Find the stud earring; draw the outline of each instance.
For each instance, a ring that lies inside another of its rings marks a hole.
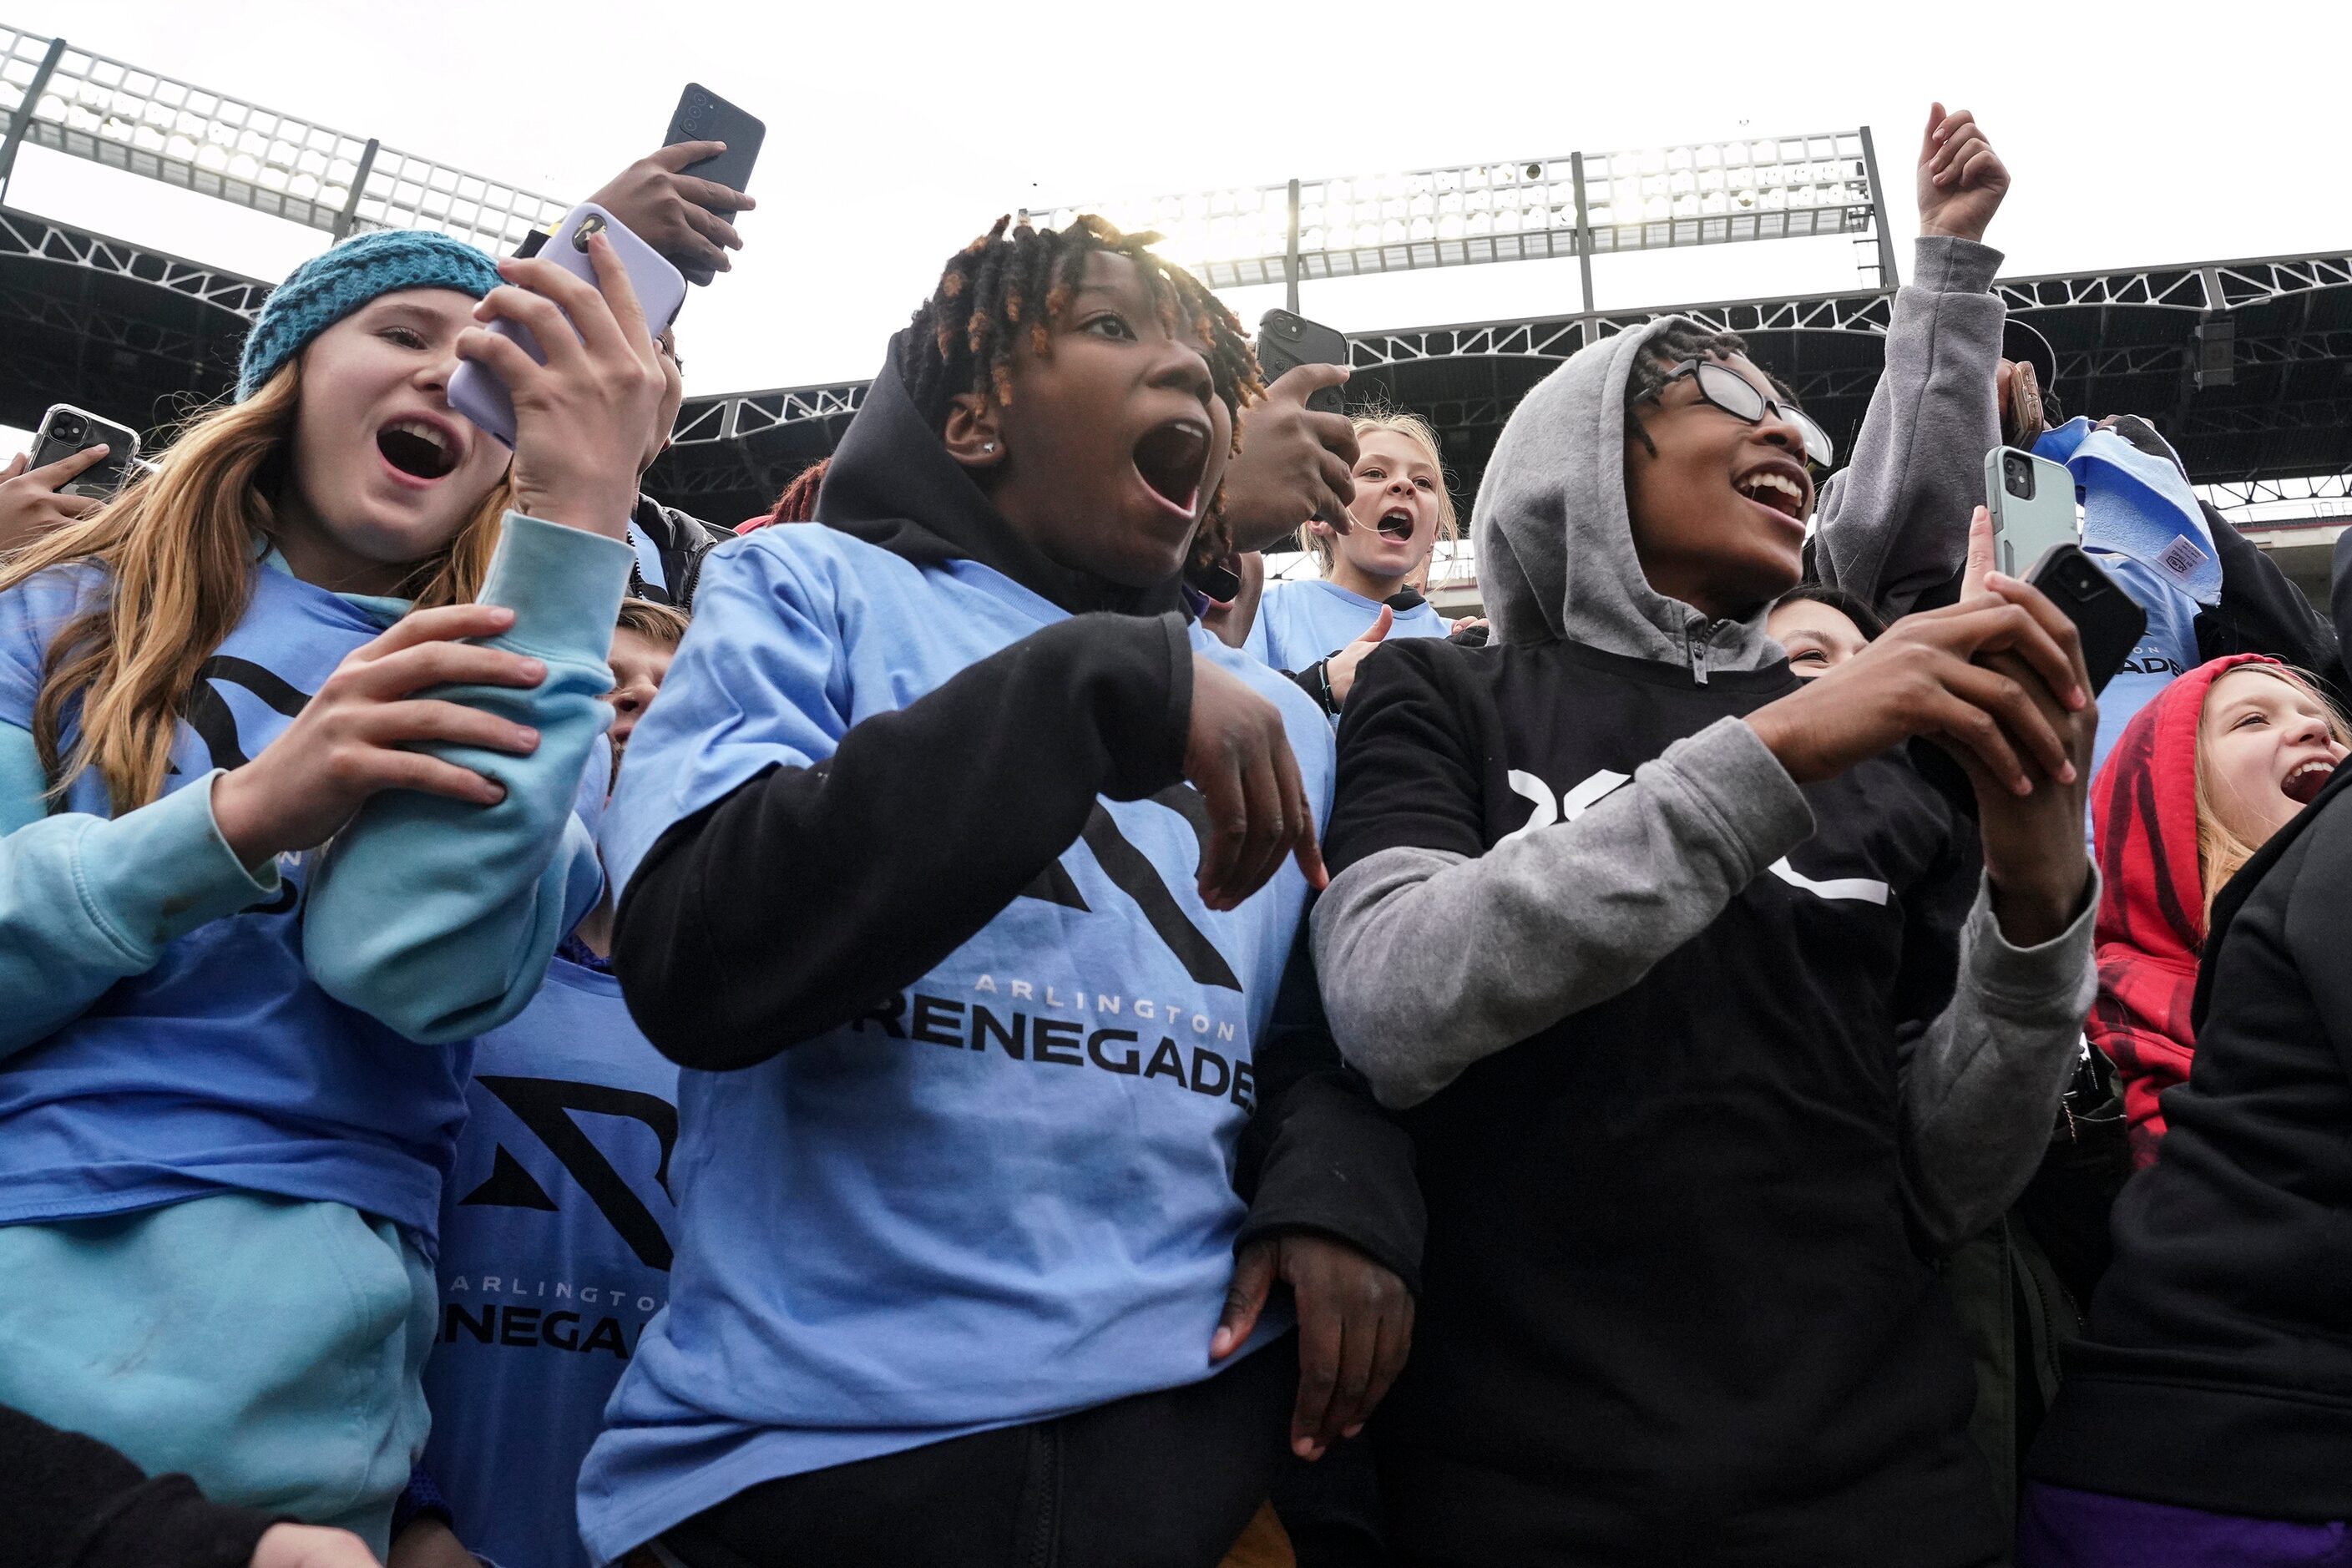
[[[996,448],[996,444],[992,442],[983,444],[982,452],[992,453]]]

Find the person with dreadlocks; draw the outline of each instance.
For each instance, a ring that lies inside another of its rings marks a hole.
[[[1333,758],[1328,725],[1296,687],[1188,621],[1181,573],[1204,532],[1213,541],[1236,416],[1260,391],[1253,352],[1223,305],[1134,236],[1086,217],[1058,231],[999,224],[955,258],[888,357],[824,477],[815,527],[763,529],[723,546],[658,701],[635,731],[602,840],[619,900],[613,960],[635,1019],[681,1072],[672,1298],[637,1345],[582,1476],[581,1524],[593,1555],[669,1565],[1097,1562],[1207,1568],[1259,1513],[1286,1446],[1309,1455],[1360,1426],[1404,1356],[1420,1214],[1402,1142],[1313,1029],[1277,1022],[1277,986],[1320,868],[1315,839]]]

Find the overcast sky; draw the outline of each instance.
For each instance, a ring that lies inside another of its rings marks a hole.
[[[692,298],[679,329],[692,393],[864,378],[951,249],[1010,207],[1239,184],[1872,125],[1908,272],[1912,164],[1930,98],[1975,109],[2017,179],[1992,234],[2011,275],[2352,248],[2352,191],[2337,78],[2352,35],[2352,5],[2285,1],[2247,12],[2133,5],[1579,4],[1150,5],[796,3],[509,4],[0,0],[5,21],[540,192],[573,198],[658,142],[681,84],[695,79],[766,119],[769,129],[736,271]],[[9,205],[270,279],[325,243],[320,234],[28,147],[8,194]],[[1307,286],[1304,311],[1347,330],[1426,325],[1578,309],[1574,262],[1501,265]],[[1853,245],[1837,237],[1598,260],[1600,304],[1619,308],[1856,287]],[[1257,289],[1229,296],[1246,321],[1277,299]]]

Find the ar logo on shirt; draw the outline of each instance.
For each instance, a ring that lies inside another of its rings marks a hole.
[[[657,1219],[574,1118],[573,1112],[625,1117],[648,1127],[658,1141],[660,1154],[655,1179],[667,1194],[669,1163],[679,1128],[677,1108],[655,1095],[593,1083],[478,1074],[474,1080],[503,1102],[559,1162],[646,1266],[665,1271],[671,1268],[673,1249]],[[489,1177],[460,1200],[460,1204],[557,1211],[560,1205],[502,1143],[497,1146]]]
[[[202,662],[183,707],[183,717],[205,746],[213,767],[227,771],[251,761],[242,745],[235,714],[217,688],[216,682],[242,687],[273,710],[290,719],[299,714],[311,697],[266,668],[236,656],[215,655]],[[268,903],[242,910],[243,914],[277,914],[291,910],[299,901],[301,889],[291,878],[283,878],[279,895]]]
[[[1213,942],[1190,919],[1149,858],[1122,834],[1114,819],[1097,800],[1080,836],[1108,879],[1134,901],[1151,927],[1196,984],[1241,992],[1243,984]],[[1049,862],[1021,895],[1087,913],[1091,910],[1070,873],[1056,859]],[[1183,816],[1204,854],[1210,832],[1205,802],[1191,785],[1179,784],[1147,798]]]

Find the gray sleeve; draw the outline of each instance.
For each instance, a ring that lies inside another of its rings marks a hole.
[[[1945,1251],[1985,1228],[2022,1194],[2047,1147],[2063,1091],[2076,1060],[2081,1031],[2098,988],[2092,943],[2099,886],[2095,870],[2079,913],[2064,932],[2034,948],[2018,949],[2004,938],[1990,907],[1989,884],[1981,882],[1962,931],[1955,996],[1904,1055],[1900,1066],[1901,1108],[1906,1168],[1916,1215],[1932,1246]]]
[[[1737,892],[1812,832],[1814,819],[1801,790],[1746,722],[1727,718],[1671,746],[1624,785],[1569,819],[1514,835],[1478,858],[1401,845],[1374,852],[1337,876],[1313,909],[1311,933],[1329,1020],[1344,1057],[1369,1079],[1382,1104],[1400,1110],[1429,1099],[1475,1062],[1634,985],[1656,962],[1711,924]]]
[[[1859,596],[1891,619],[1913,609],[1922,593],[1952,579],[1963,565],[1969,514],[1982,500],[1984,455],[2000,441],[1994,386],[2006,310],[1990,290],[2003,254],[1976,242],[1948,237],[1923,237],[1916,242],[1915,281],[1896,292],[1885,343],[1885,362],[1847,465],[1823,486],[1816,509],[1815,571],[1822,583]]]

